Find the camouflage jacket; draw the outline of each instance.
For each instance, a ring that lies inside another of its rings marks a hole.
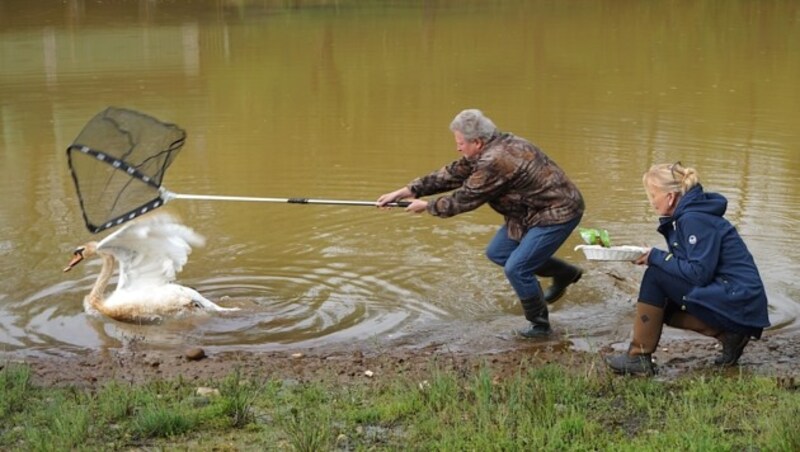
[[[440,217],[449,217],[478,208],[485,203],[504,216],[510,239],[519,240],[531,227],[561,224],[582,215],[585,206],[581,193],[560,168],[543,152],[530,142],[509,133],[499,133],[486,143],[482,152],[470,158],[463,157],[436,171],[412,181],[407,185],[416,198],[454,190],[449,194],[429,201],[428,213]]]

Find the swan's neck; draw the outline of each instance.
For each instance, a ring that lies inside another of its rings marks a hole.
[[[99,254],[102,260],[102,267],[97,279],[92,289],[87,297],[87,300],[90,305],[102,313],[104,296],[105,290],[113,273],[115,263],[115,259],[112,255],[106,254]]]

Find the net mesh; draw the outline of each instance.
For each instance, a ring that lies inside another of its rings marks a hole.
[[[131,110],[110,107],[95,116],[83,129],[67,150],[68,160],[86,227],[93,233],[121,224],[160,206],[165,202],[161,197],[160,189],[166,170],[176,157],[186,138],[185,132],[175,125],[162,122],[148,115]]]

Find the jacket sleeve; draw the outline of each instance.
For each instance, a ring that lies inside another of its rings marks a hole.
[[[473,164],[467,158],[461,158],[427,175],[415,179],[406,186],[417,198],[452,190],[461,186],[471,173]]]
[[[681,278],[696,286],[705,286],[712,282],[719,262],[722,232],[717,227],[711,216],[703,214],[686,214],[677,222],[677,233],[675,242],[670,244],[670,252],[654,249],[649,256],[648,265],[653,265],[662,269],[670,274]]]
[[[439,197],[428,204],[428,212],[433,215],[441,217],[449,217],[473,210],[505,191],[510,175],[507,170],[503,170],[504,166],[497,158],[479,160],[473,172],[458,189],[446,196]]]

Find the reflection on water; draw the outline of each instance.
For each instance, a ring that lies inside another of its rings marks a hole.
[[[447,221],[361,207],[255,204],[176,200],[167,207],[209,240],[206,247],[195,251],[179,280],[222,304],[240,306],[242,311],[221,316],[174,319],[155,329],[87,317],[81,307],[100,267],[96,262],[66,276],[60,272],[74,246],[87,240],[63,152],[91,116],[110,105],[137,109],[182,126],[189,133],[187,144],[167,174],[164,186],[178,193],[369,200],[457,157],[446,125],[461,108],[480,107],[503,128],[536,142],[567,171],[584,192],[588,207],[583,226],[607,228],[617,243],[662,245],[651,210],[641,189],[640,174],[654,162],[680,160],[699,169],[705,186],[730,198],[728,215],[748,242],[767,284],[773,329],[797,329],[800,312],[794,230],[798,220],[800,161],[796,147],[800,114],[800,6],[792,2],[696,2],[675,7],[661,2],[429,2],[421,6],[352,2],[90,2],[71,0],[57,7],[18,0],[0,0],[0,348],[7,350],[62,352],[115,346],[136,339],[160,345],[200,341],[210,347],[260,349],[368,340],[371,336],[402,336],[454,318],[463,321],[521,315],[501,272],[484,258],[483,250],[501,219],[486,208]],[[586,266],[588,276],[555,308],[554,319],[587,336],[604,337],[626,327],[638,269],[589,263],[573,251],[577,235],[559,253]],[[609,273],[627,277],[624,290]]]

